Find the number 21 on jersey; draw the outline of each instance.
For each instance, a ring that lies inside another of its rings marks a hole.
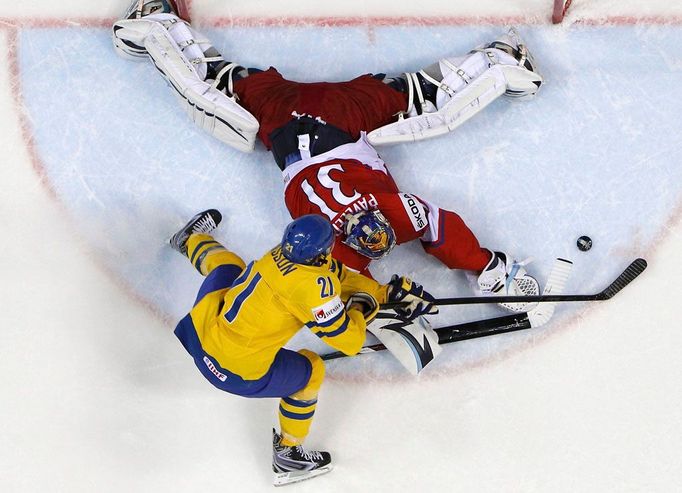
[[[321,298],[329,297],[334,295],[334,291],[333,284],[331,278],[327,276],[328,277],[318,277],[317,282],[321,289],[320,294]]]

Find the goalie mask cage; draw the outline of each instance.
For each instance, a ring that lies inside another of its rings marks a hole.
[[[571,4],[572,0],[554,0],[554,4],[552,18],[553,23],[558,24],[556,23],[561,23],[567,11]]]

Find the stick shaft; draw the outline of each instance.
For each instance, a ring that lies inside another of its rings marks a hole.
[[[439,344],[443,344],[483,337],[499,334],[531,328],[531,324],[527,314],[524,312],[505,316],[446,326],[434,329],[438,336]],[[380,351],[387,349],[383,344],[374,344],[363,348],[360,353],[368,353]],[[346,357],[344,353],[338,351],[323,355],[322,359],[326,361]]]
[[[608,300],[630,283],[646,269],[647,264],[644,259],[638,258],[631,263],[612,283],[601,292],[593,294],[517,296],[485,296],[446,298],[436,299],[434,304],[441,306],[446,305],[480,304],[497,303],[511,303],[520,302],[524,303],[565,302],[597,301]],[[401,303],[387,303],[381,305],[381,309],[389,309],[401,306]]]

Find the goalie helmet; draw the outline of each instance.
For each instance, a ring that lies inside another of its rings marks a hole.
[[[388,221],[379,210],[374,210],[370,211],[363,211],[356,214],[347,214],[344,230],[346,237],[342,242],[360,253],[372,259],[379,259],[384,257],[392,250],[396,243],[395,233]]]
[[[333,228],[327,219],[319,215],[309,214],[300,217],[291,222],[285,229],[281,245],[282,252],[285,258],[294,263],[319,266],[324,264],[334,245],[335,235]]]

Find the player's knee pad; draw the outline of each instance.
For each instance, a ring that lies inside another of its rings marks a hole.
[[[204,80],[206,69],[206,62],[203,55],[188,60],[181,47],[167,29],[156,27],[145,40],[145,46],[155,64],[168,81],[188,114],[197,125],[220,140],[240,150],[249,152],[253,150],[259,125],[255,117],[239,105],[234,98],[217,89],[217,83],[210,84]],[[198,47],[189,45],[185,48]],[[191,39],[184,43],[191,43]]]
[[[290,397],[296,400],[308,401],[316,398],[325,376],[325,368],[324,363],[320,356],[313,352],[305,349],[298,351],[298,352],[309,360],[312,366],[311,374],[308,382],[305,387],[291,396]]]
[[[416,90],[418,86],[412,74],[408,74],[413,81],[410,85],[417,96],[411,97],[407,113],[399,115],[398,121],[376,129],[368,134],[368,139],[373,145],[389,144],[421,140],[442,135],[452,131],[472,117],[506,91],[506,80],[503,73],[496,65],[473,77],[467,76],[467,80],[455,70],[449,70],[448,76],[442,79],[437,92],[437,100],[440,106],[418,99],[421,92]],[[441,60],[440,64],[446,67],[452,63],[448,60]],[[419,115],[416,107],[422,111]],[[423,112],[424,107],[430,111]]]

